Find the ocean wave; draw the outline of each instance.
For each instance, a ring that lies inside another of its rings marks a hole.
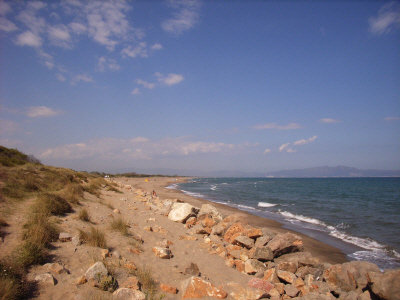
[[[217,187],[216,185],[212,185],[210,188],[210,190],[214,191],[218,188]]]
[[[272,207],[277,205],[278,204],[274,204],[265,202],[259,202],[258,205],[260,207],[264,207],[264,208],[268,207]]]
[[[199,193],[191,192],[183,190],[181,190],[182,192],[190,196],[201,198],[204,198],[205,196]]]
[[[247,209],[255,210],[255,208],[253,207],[240,204],[238,204],[237,207]]]
[[[301,215],[297,215],[286,211],[279,211],[279,215],[280,214],[286,218],[299,221],[316,225],[321,225],[319,226],[327,227],[325,223],[317,219]]]
[[[178,185],[179,184],[172,184],[166,187],[168,189],[177,189]]]

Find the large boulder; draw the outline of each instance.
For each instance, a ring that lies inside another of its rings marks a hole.
[[[236,222],[229,227],[225,233],[224,237],[224,241],[231,243],[234,241],[237,236],[242,235],[242,234],[245,230],[245,228],[242,223],[238,222]]]
[[[280,279],[284,282],[291,284],[296,280],[296,275],[292,273],[287,271],[277,270],[276,272],[279,279]]]
[[[232,290],[230,294],[231,297],[236,300],[247,300],[249,299],[254,300],[263,298],[267,296],[267,294],[264,290],[250,287],[243,287],[242,285],[235,282],[228,282],[227,284],[231,289]]]
[[[199,277],[193,276],[182,282],[182,299],[193,298],[212,297],[220,299],[223,299],[227,297],[227,293],[223,290],[214,286],[209,282]]]
[[[251,249],[254,245],[254,240],[246,236],[244,236],[240,235],[234,238],[233,244],[238,245],[244,247],[248,249]]]
[[[200,209],[199,213],[198,214],[199,217],[203,215],[210,215],[218,222],[220,222],[222,220],[222,216],[217,209],[217,208],[210,204],[203,204]]]
[[[255,249],[251,258],[253,258],[263,262],[270,261],[273,259],[273,254],[270,248],[266,247],[259,247],[255,248],[252,249]]]
[[[317,258],[312,256],[311,253],[307,252],[294,252],[296,253],[291,253],[285,254],[277,258],[275,258],[274,262],[278,263],[283,262],[291,262],[295,263],[298,267],[303,266],[310,266],[315,267],[320,265],[320,260]]]
[[[107,276],[108,275],[108,271],[105,266],[102,262],[99,261],[97,262],[87,269],[85,276],[87,280],[93,279],[97,280],[103,276]]]
[[[281,234],[277,234],[267,245],[272,251],[274,255],[274,257],[277,257],[287,253],[297,252],[303,250],[303,243],[300,237],[294,234],[287,232],[288,233]]]
[[[193,206],[187,203],[174,203],[171,210],[168,215],[168,218],[173,221],[178,222],[184,223],[188,218],[195,215],[196,213],[196,208]]]
[[[146,299],[146,295],[142,292],[141,291],[128,288],[119,288],[113,293],[112,298],[112,299],[119,300],[144,300]]]
[[[250,274],[255,274],[259,272],[264,272],[266,269],[265,264],[255,259],[249,259],[245,261],[245,273]]]
[[[379,273],[380,271],[376,265],[372,263],[361,261],[353,261],[345,263],[333,265],[324,271],[323,276],[324,280],[328,283],[331,289],[332,290],[338,293],[342,291],[347,292],[357,289],[364,289],[368,283],[368,279],[367,272],[375,272]]]
[[[387,270],[383,273],[379,272],[368,272],[368,278],[371,285],[372,292],[377,295],[382,299],[387,300],[391,299],[396,300],[400,300],[400,268],[395,270]]]

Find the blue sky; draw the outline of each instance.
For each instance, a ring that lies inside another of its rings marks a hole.
[[[33,154],[44,163],[78,169],[106,171],[170,169],[200,171],[232,170],[265,172],[283,169],[343,165],[361,168],[400,169],[400,2],[372,1],[194,1],[99,1],[66,0],[47,2],[0,1],[0,144]]]

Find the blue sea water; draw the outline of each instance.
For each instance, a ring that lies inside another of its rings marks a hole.
[[[283,223],[286,228],[301,232],[339,248],[353,260],[367,260],[375,263],[382,269],[396,268],[400,267],[400,178],[202,178],[169,187],[179,189],[190,195],[225,204]]]

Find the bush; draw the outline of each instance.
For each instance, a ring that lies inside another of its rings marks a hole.
[[[43,193],[38,196],[38,197],[36,202],[33,207],[33,212],[36,213],[41,213],[49,215],[58,215],[60,216],[72,211],[71,205],[64,199],[61,197],[53,193]]]
[[[85,222],[90,222],[90,218],[88,213],[86,209],[84,208],[82,209],[81,209],[78,216],[80,220],[84,221]]]
[[[73,204],[79,204],[81,199],[83,198],[83,194],[84,190],[82,186],[80,184],[76,183],[69,183],[62,191],[61,193],[60,193],[62,197],[70,203]]]
[[[118,231],[122,234],[126,236],[128,235],[128,229],[129,225],[120,217],[118,218],[113,220],[111,224],[111,226],[112,230],[117,231]]]
[[[58,235],[58,231],[54,224],[51,223],[46,215],[42,213],[32,213],[29,217],[28,221],[24,226],[24,231],[23,238],[26,240],[43,247],[49,247],[51,242],[57,240]]]
[[[5,300],[25,299],[33,297],[32,292],[34,292],[34,284],[26,280],[24,270],[17,267],[4,260],[0,262],[0,299]]]
[[[79,237],[83,242],[95,247],[105,248],[107,247],[106,243],[105,234],[101,231],[92,227],[91,226],[90,232],[86,232],[81,230],[79,230]]]
[[[45,262],[46,262],[47,252],[43,246],[39,244],[26,240],[22,245],[17,248],[16,253],[16,260],[17,262],[20,266],[25,268],[35,264],[41,264]]]

